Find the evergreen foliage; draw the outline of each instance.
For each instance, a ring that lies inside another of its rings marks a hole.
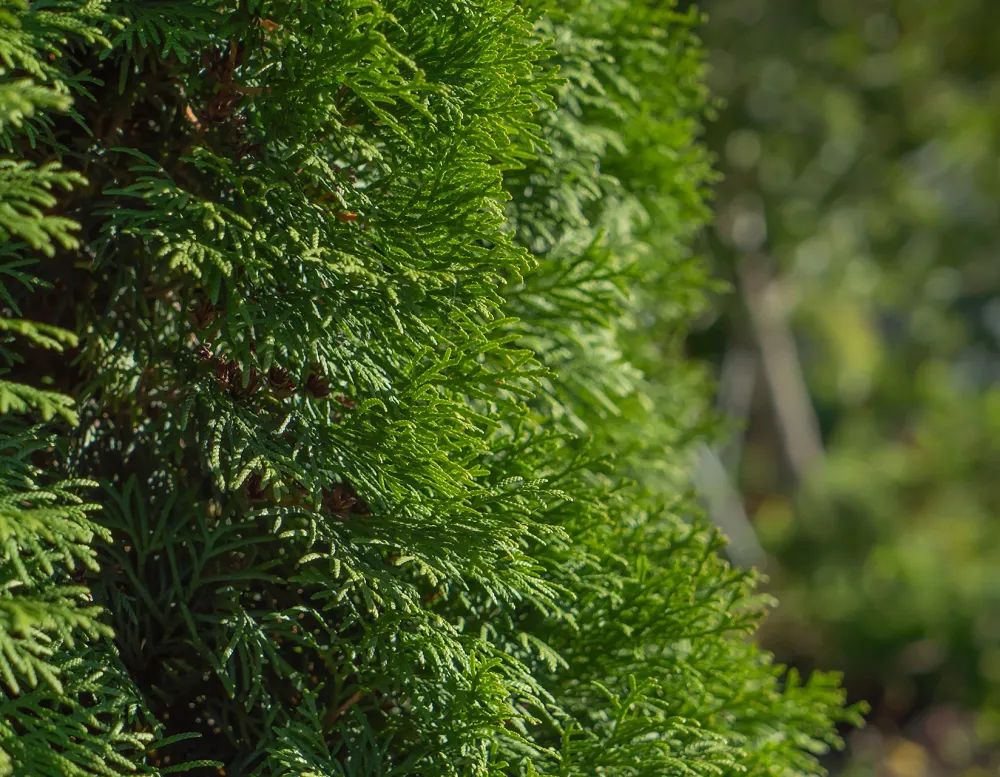
[[[762,612],[751,575],[729,569],[717,556],[723,541],[703,524],[686,494],[687,444],[703,432],[705,386],[678,351],[683,327],[700,305],[706,281],[684,245],[706,216],[702,190],[710,168],[695,138],[704,101],[693,17],[662,3],[480,0],[340,0],[220,5],[196,0],[8,3],[1,19],[5,161],[2,197],[4,326],[3,559],[0,772],[21,775],[216,774],[239,775],[695,775],[816,773],[815,754],[837,741],[833,721],[850,719],[834,676],[787,676],[747,640]]]

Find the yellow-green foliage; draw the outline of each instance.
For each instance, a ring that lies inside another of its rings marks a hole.
[[[837,741],[832,722],[845,716],[835,678],[786,676],[746,641],[760,614],[751,576],[729,569],[686,495],[688,444],[701,428],[707,391],[678,355],[679,338],[706,285],[685,245],[707,215],[701,197],[709,166],[695,139],[705,98],[693,16],[643,2],[511,2],[507,0],[344,0],[230,3],[126,1],[9,9],[5,28],[36,61],[35,85],[75,97],[70,113],[33,113],[23,102],[7,110],[10,153],[29,164],[7,168],[32,181],[13,207],[5,256],[14,275],[4,281],[11,317],[43,323],[6,349],[19,382],[40,388],[9,408],[64,408],[53,392],[73,397],[80,423],[59,441],[22,425],[3,449],[19,462],[4,513],[10,678],[0,700],[0,743],[8,772],[30,774],[218,773],[233,775],[783,775],[818,771],[814,755]],[[54,482],[67,476],[96,482],[82,507]],[[77,333],[72,352],[41,357],[37,345],[62,345],[57,329]],[[74,184],[55,209],[41,199],[49,181]],[[9,66],[10,84],[23,83],[25,66]]]

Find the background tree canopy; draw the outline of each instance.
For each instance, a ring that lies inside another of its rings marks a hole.
[[[783,603],[765,631],[765,642],[793,664],[843,667],[851,693],[872,700],[874,727],[856,736],[856,768],[908,775],[996,770],[1000,732],[1000,421],[1000,256],[1000,4],[967,0],[710,0],[704,34],[711,52],[711,87],[726,103],[709,136],[726,178],[718,187],[716,226],[706,239],[719,270],[733,280],[740,293],[721,299],[716,321],[690,341],[695,351],[716,361],[723,374],[722,405],[747,423],[726,455],[769,561],[770,587]]]

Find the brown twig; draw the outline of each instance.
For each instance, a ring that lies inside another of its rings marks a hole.
[[[351,708],[360,701],[364,694],[360,689],[335,709],[331,709],[325,717],[324,722],[325,726],[331,726]]]

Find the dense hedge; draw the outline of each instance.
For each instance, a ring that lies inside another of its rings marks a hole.
[[[0,387],[3,421],[0,772],[39,775],[162,773],[176,769],[233,775],[811,774],[843,711],[835,677],[787,677],[746,639],[762,612],[749,575],[728,568],[686,494],[688,447],[703,431],[707,388],[678,350],[686,324],[699,308],[707,281],[685,245],[707,216],[702,193],[710,168],[696,138],[705,98],[693,18],[663,3],[382,0],[85,3],[72,0],[4,6],[0,52],[5,61],[0,118],[9,155],[2,172],[3,357],[12,369]]]

